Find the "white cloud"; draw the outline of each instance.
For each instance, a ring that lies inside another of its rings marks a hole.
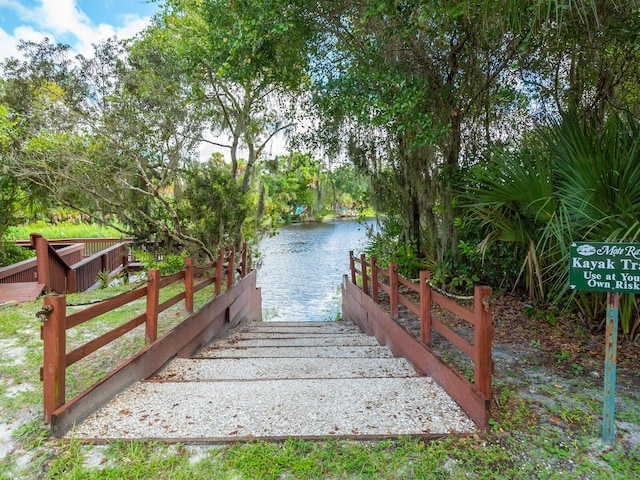
[[[14,0],[0,0],[0,8],[11,10],[24,24],[10,32],[0,29],[0,40],[2,47],[1,57],[16,56],[17,52],[17,46],[20,40],[29,40],[40,43],[46,36],[56,42],[69,44],[74,52],[88,56],[92,55],[93,49],[92,45],[114,36],[124,39],[132,37],[149,25],[150,17],[141,17],[134,14],[129,14],[120,16],[121,25],[112,25],[104,23],[96,24],[78,7],[75,0],[40,0],[35,8],[27,8],[19,2]]]
[[[2,45],[2,57],[15,57],[18,55],[18,51],[17,51],[15,38],[6,32],[2,29],[0,29],[0,45]]]
[[[81,37],[91,30],[91,21],[88,16],[78,9],[74,0],[41,0],[41,6],[33,10],[37,19],[33,20],[42,28],[49,28],[55,33],[73,33]]]
[[[116,29],[116,35],[120,38],[124,39],[133,37],[147,27],[150,23],[150,17],[140,17],[133,15],[127,15],[123,17],[124,21],[124,24]]]

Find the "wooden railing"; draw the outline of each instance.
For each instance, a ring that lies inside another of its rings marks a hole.
[[[100,272],[105,270],[111,274],[120,272],[127,267],[129,259],[129,242],[112,243],[114,239],[68,239],[64,241],[48,241],[39,234],[31,234],[30,245],[36,252],[37,257],[0,269],[0,283],[16,283],[36,281],[43,284],[46,292],[73,293],[86,290],[96,283]],[[87,246],[89,252],[94,252],[91,256],[86,256]],[[94,251],[99,247],[106,247],[99,251]]]
[[[0,283],[14,283],[33,282],[37,280],[37,259],[35,257],[4,267],[0,268]]]
[[[82,258],[83,244],[73,245],[59,251],[55,249],[39,234],[33,234],[30,235],[32,246],[36,252],[37,260],[37,281],[45,285],[45,291],[52,292],[64,293],[68,291],[67,278],[71,269],[70,265],[79,262]],[[68,252],[70,254],[63,257]]]
[[[194,267],[191,259],[185,259],[185,268],[172,276],[161,277],[158,269],[148,270],[148,282],[143,286],[112,299],[94,305],[73,314],[67,314],[65,295],[53,295],[45,297],[42,313],[47,316],[42,326],[41,335],[44,342],[44,362],[41,374],[44,392],[44,410],[47,423],[51,421],[53,412],[65,405],[66,372],[67,368],[139,326],[145,323],[145,338],[147,345],[157,341],[159,314],[184,299],[187,311],[192,312],[194,305],[194,294],[209,285],[214,284],[216,295],[220,295],[224,284],[229,290],[234,283],[236,267],[235,250],[220,251],[216,262],[202,267]],[[67,352],[67,331],[91,321],[98,317],[146,296],[146,305],[145,312],[129,320],[115,328]],[[170,298],[160,303],[160,290],[177,282],[184,282],[184,290]],[[245,277],[247,273],[246,245],[241,254],[240,277]],[[193,281],[205,272],[215,272],[214,276],[208,276],[197,283]]]
[[[406,279],[397,273],[397,264],[392,263],[385,269],[378,267],[375,257],[368,260],[363,254],[358,259],[350,252],[351,282],[343,283],[343,317],[356,321],[367,332],[375,335],[381,343],[390,345],[395,354],[406,356],[420,372],[432,375],[477,424],[483,427],[487,427],[489,407],[492,397],[492,338],[493,330],[491,305],[492,289],[486,286],[475,286],[472,310],[466,308],[431,287],[429,271],[421,271],[419,282]],[[432,335],[434,331],[441,335],[454,347],[468,357],[473,364],[473,381],[467,378],[451,364],[443,361],[432,349]],[[432,314],[432,309],[434,305],[467,323],[473,330],[473,340],[469,341]],[[418,339],[397,322],[400,305],[404,306],[419,319],[420,331]],[[380,304],[380,292],[387,293],[389,300],[388,313],[383,310]],[[415,301],[403,294],[402,289],[414,293],[419,300]],[[353,291],[354,287],[370,300],[367,300]]]
[[[57,249],[62,246],[76,244],[84,244],[83,257],[89,257],[120,243],[131,243],[132,239],[118,238],[70,238],[68,239],[58,239],[48,240],[53,247]],[[13,242],[17,245],[24,247],[28,247],[32,245],[31,240],[22,240]]]
[[[72,293],[85,291],[95,284],[100,273],[104,271],[111,273],[109,274],[117,273],[126,269],[128,262],[128,244],[123,242],[114,245],[104,250],[98,252],[70,266],[68,274],[67,289],[67,293]]]
[[[38,272],[38,265],[37,256],[6,267],[0,268],[0,283],[16,283],[40,281],[42,283],[47,283],[39,279]],[[58,287],[62,284],[66,285],[66,280],[60,280],[62,271],[67,269],[62,267],[62,263],[66,265],[79,261],[82,257],[82,252],[83,246],[80,244],[72,244],[64,248],[57,250],[53,250],[52,257],[57,266],[52,268],[50,273],[42,274],[45,276],[54,275],[50,282],[55,282]],[[49,251],[47,248],[46,253],[48,259],[49,257]]]

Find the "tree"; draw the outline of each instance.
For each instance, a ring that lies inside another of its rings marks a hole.
[[[242,191],[238,182],[234,179],[230,170],[218,157],[214,157],[207,162],[203,162],[196,160],[189,162],[185,167],[183,173],[184,183],[184,201],[179,204],[178,209],[179,216],[189,222],[193,237],[204,239],[209,238],[213,239],[216,245],[239,245],[243,238],[243,227],[250,207],[248,196]]]
[[[456,252],[456,235],[454,224],[457,191],[460,186],[460,168],[474,161],[471,156],[499,138],[501,130],[497,127],[518,108],[518,93],[509,69],[523,42],[523,36],[508,30],[506,20],[497,12],[487,12],[482,4],[476,5],[465,1],[449,2],[445,5],[423,2],[375,2],[321,2],[315,14],[321,18],[320,41],[329,51],[320,64],[325,68],[314,76],[318,81],[317,105],[326,122],[323,137],[339,136],[345,139],[343,148],[352,160],[373,177],[378,210],[400,217],[403,224],[402,241],[440,261]],[[428,241],[422,245],[424,233]]]
[[[325,195],[329,182],[328,173],[320,162],[312,158],[310,154],[302,154],[295,151],[292,155],[279,157],[266,163],[266,168],[261,175],[261,181],[266,190],[265,194],[266,198],[265,205],[266,214],[272,217],[276,223],[290,222],[295,219],[306,218],[318,219],[330,211],[331,198]]]
[[[297,90],[303,78],[304,52],[298,45],[302,38],[301,28],[291,21],[292,15],[277,2],[253,0],[244,2],[173,0],[165,4],[162,14],[156,17],[154,25],[144,35],[148,41],[163,41],[163,48],[173,48],[184,61],[186,74],[208,112],[209,127],[214,137],[228,137],[230,144],[215,140],[200,139],[230,150],[233,177],[239,176],[240,149],[245,148],[247,152],[241,189],[246,192],[250,189],[253,172],[257,161],[275,135],[291,127],[290,114],[291,98],[288,92]]]
[[[22,42],[20,48],[27,58],[23,63],[11,58],[2,63],[3,76],[0,80],[0,194],[0,239],[5,228],[31,215],[36,208],[45,208],[52,205],[47,195],[47,189],[18,174],[13,167],[22,164],[38,146],[48,143],[53,135],[62,135],[74,120],[66,106],[78,92],[69,74],[68,47],[53,45],[46,39],[41,45],[30,42]]]
[[[520,57],[519,72],[527,92],[540,115],[557,119],[559,115],[568,114],[587,117],[597,125],[603,125],[610,111],[623,111],[630,109],[637,114],[639,105],[637,87],[638,68],[640,51],[638,44],[640,26],[637,1],[610,2],[594,0],[582,0],[577,2],[565,1],[532,2],[528,10],[534,10],[538,22],[525,51]]]
[[[45,77],[56,69],[38,68],[32,64],[34,58],[49,58],[42,65],[55,64],[48,43],[27,46],[33,51],[23,62],[11,61],[13,76],[7,80],[12,86],[22,88],[27,99],[33,97],[39,101],[23,102],[30,109],[20,112],[21,116],[39,123],[14,152],[9,167],[13,175],[49,191],[60,202],[120,229],[126,235],[165,241],[165,248],[178,247],[213,258],[217,242],[226,240],[229,232],[205,232],[194,224],[191,217],[182,217],[186,200],[181,193],[186,172],[190,173],[189,182],[199,173],[190,170],[191,158],[195,154],[203,124],[201,112],[190,105],[191,91],[181,80],[180,59],[171,57],[171,53],[138,45],[134,49],[112,39],[96,47],[95,57],[88,59],[78,57],[75,64],[67,61],[62,83],[55,77]],[[56,122],[63,112],[66,122]],[[21,72],[37,72],[32,78]]]

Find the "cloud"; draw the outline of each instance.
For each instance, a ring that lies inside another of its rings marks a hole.
[[[6,58],[11,57],[16,57],[18,54],[15,37],[12,36],[0,28],[0,45],[3,45],[3,54],[2,56]]]
[[[3,47],[1,57],[17,56],[17,46],[20,40],[28,40],[39,42],[47,37],[56,42],[69,44],[74,52],[87,56],[91,56],[93,51],[92,45],[114,36],[121,38],[129,38],[135,35],[149,25],[150,17],[143,17],[133,14],[122,15],[119,19],[120,24],[114,25],[103,23],[95,24],[78,6],[75,0],[39,0],[33,8],[28,8],[21,2],[14,0],[0,0],[0,9],[8,10],[19,19],[22,24],[11,31],[7,31],[0,28],[0,43]]]

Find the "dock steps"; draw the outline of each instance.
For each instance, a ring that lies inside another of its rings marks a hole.
[[[277,440],[293,437],[313,439],[332,437],[367,439],[396,437],[404,435],[439,436],[453,433],[468,434],[476,431],[476,426],[433,379],[418,375],[406,360],[393,357],[388,348],[379,345],[350,322],[333,322],[256,322],[242,327],[228,336],[202,348],[191,358],[175,358],[152,377],[132,386],[78,425],[69,435],[79,440],[100,441],[150,439],[167,441],[216,443],[254,439]]]

